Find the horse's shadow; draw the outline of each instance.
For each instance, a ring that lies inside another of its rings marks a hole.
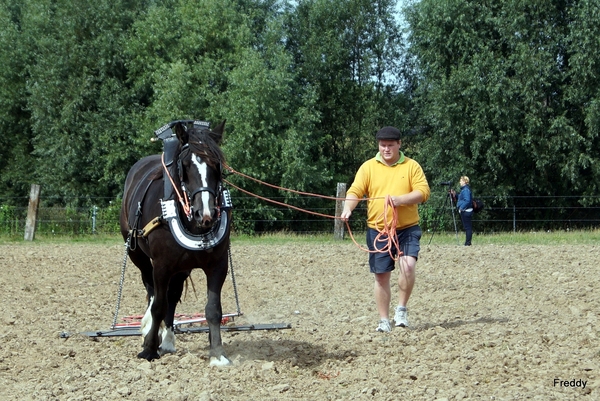
[[[286,340],[262,339],[231,339],[225,346],[229,356],[233,359],[241,358],[243,360],[260,360],[272,362],[287,362],[300,368],[314,368],[320,365],[327,360],[344,360],[355,353],[353,350],[338,349],[332,352],[327,352],[325,348],[321,345],[308,342],[285,339]]]
[[[414,331],[424,331],[436,327],[441,327],[445,329],[450,329],[473,324],[478,324],[501,323],[505,323],[510,320],[506,318],[499,318],[483,317],[478,319],[470,320],[462,320],[448,321],[440,323],[426,323],[418,325],[413,328]]]
[[[225,346],[228,355],[232,360],[278,362],[289,363],[300,368],[313,369],[330,360],[343,361],[357,356],[361,352],[354,349],[339,348],[331,352],[327,352],[324,346],[311,342],[282,339],[263,338],[259,339],[244,339],[241,333],[234,333]],[[427,330],[436,327],[441,327],[445,329],[452,329],[463,326],[477,324],[483,324],[504,323],[510,320],[506,318],[499,318],[483,317],[472,320],[459,320],[436,323],[425,323],[417,325],[410,329],[418,332]],[[187,341],[186,337],[180,337],[183,341]],[[204,347],[208,350],[208,344]]]
[[[234,359],[238,356],[245,360],[256,360],[288,362],[301,368],[314,368],[329,360],[336,360],[340,361],[357,355],[358,351],[340,348],[328,353],[323,346],[310,342],[292,340],[256,339],[241,339],[231,339],[226,346],[229,355]],[[441,327],[445,329],[453,329],[463,326],[477,324],[507,323],[509,319],[503,318],[482,317],[474,320],[457,320],[438,323],[426,323],[415,326],[412,330],[417,331],[424,331],[436,327]]]

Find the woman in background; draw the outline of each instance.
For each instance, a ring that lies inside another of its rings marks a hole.
[[[466,234],[465,246],[471,246],[472,236],[472,224],[473,208],[472,195],[469,184],[470,180],[467,176],[462,176],[460,179],[460,185],[461,189],[458,195],[457,202],[457,207],[459,211],[461,218],[462,224]]]

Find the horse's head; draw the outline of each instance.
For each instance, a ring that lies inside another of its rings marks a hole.
[[[211,228],[219,216],[222,186],[222,179],[221,166],[224,161],[224,156],[220,147],[222,140],[225,123],[225,120],[213,130],[205,128],[191,127],[186,129],[182,124],[178,123],[174,129],[181,145],[181,149],[178,160],[180,173],[180,179],[190,201],[192,214],[197,226],[203,229]]]

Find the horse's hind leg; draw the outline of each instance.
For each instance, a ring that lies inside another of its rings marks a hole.
[[[170,281],[168,291],[167,293],[168,305],[167,313],[164,321],[166,328],[161,332],[162,341],[159,349],[159,353],[161,356],[167,353],[176,353],[174,327],[174,317],[177,305],[181,298],[185,281],[189,275],[188,273],[180,273],[172,277]]]
[[[208,297],[205,309],[205,315],[209,326],[210,360],[210,366],[225,366],[232,363],[226,356],[222,344],[221,333],[220,329],[222,318],[221,292],[227,273],[227,258],[223,262],[219,262],[219,266],[214,269],[207,276]]]

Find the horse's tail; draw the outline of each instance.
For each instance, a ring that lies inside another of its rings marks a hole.
[[[190,272],[190,274],[186,279],[184,283],[185,283],[184,299],[184,301],[187,296],[188,288],[188,280],[190,284],[191,284],[193,293],[194,293],[196,300],[198,299],[196,292],[195,286],[192,277]]]

